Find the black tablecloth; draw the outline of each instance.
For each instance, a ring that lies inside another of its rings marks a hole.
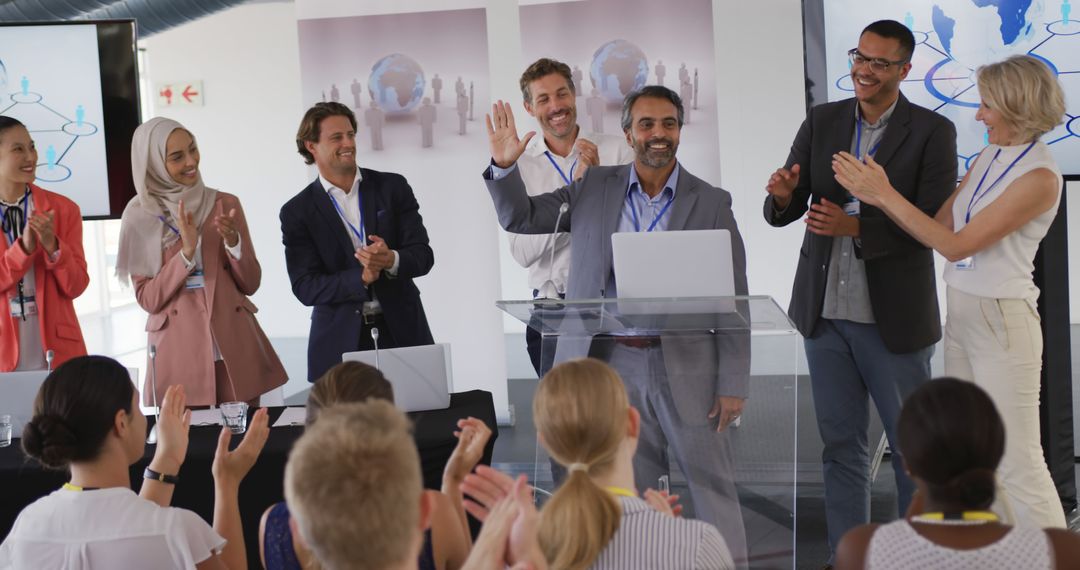
[[[489,392],[476,390],[451,395],[451,404],[449,409],[408,414],[414,423],[414,436],[420,452],[425,487],[433,489],[440,488],[443,468],[456,444],[456,420],[470,416],[483,420],[494,431],[481,463],[490,465],[492,450],[498,433],[492,397]],[[303,427],[274,427],[257,462],[240,487],[239,502],[249,563],[252,568],[259,568],[257,525],[262,513],[268,506],[283,500],[283,479],[286,460],[293,443],[302,433]],[[16,439],[10,447],[0,449],[0,536],[6,537],[20,511],[35,500],[52,492],[68,480],[68,473],[45,470],[23,454]],[[213,504],[213,484],[211,468],[220,426],[192,426],[187,458],[180,471],[181,481],[175,490],[172,505],[192,510],[212,524]],[[154,446],[148,444],[144,458],[131,467],[133,487],[136,491],[141,487],[142,473],[154,452]],[[271,426],[285,408],[268,408]],[[237,444],[242,436],[234,436],[233,447]]]

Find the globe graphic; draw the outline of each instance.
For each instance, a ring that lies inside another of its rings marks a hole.
[[[620,103],[626,95],[646,85],[648,74],[648,64],[644,52],[636,45],[625,40],[617,39],[606,43],[599,47],[594,54],[590,68],[590,75],[593,85],[609,103]]]
[[[415,60],[405,54],[395,53],[383,57],[374,64],[369,79],[369,91],[374,97],[380,108],[388,113],[401,113],[410,111],[417,107],[421,101],[426,83],[422,68]]]
[[[951,58],[960,64],[972,70],[986,64],[1002,60],[1012,55],[1025,53],[1033,47],[1033,40],[1038,23],[1043,21],[1045,6],[1044,0],[957,0],[949,3],[935,4],[932,9],[932,24],[942,46]]]

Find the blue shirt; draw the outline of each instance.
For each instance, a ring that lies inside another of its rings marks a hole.
[[[677,162],[661,192],[651,199],[643,190],[636,171],[636,164],[632,163],[627,190],[623,202],[623,208],[615,232],[625,232],[646,231],[656,221],[653,231],[667,231],[671,216],[672,207],[666,207],[674,198],[681,167]],[[605,298],[618,296],[613,267],[605,289]],[[638,225],[633,221],[636,209]]]

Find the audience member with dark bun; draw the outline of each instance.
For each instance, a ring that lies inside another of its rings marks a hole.
[[[256,460],[266,440],[269,428],[265,409],[257,411],[241,444],[233,451],[228,451],[231,433],[223,426],[213,466],[215,505],[213,528],[191,511],[169,507],[176,478],[187,451],[190,420],[183,386],[171,386],[166,392],[162,404],[157,446],[138,497],[132,490],[128,467],[143,457],[148,422],[138,407],[138,395],[126,369],[116,361],[102,356],[83,356],[69,360],[51,373],[43,383],[36,398],[33,417],[24,430],[22,443],[25,453],[50,469],[70,469],[71,479],[62,488],[24,508],[0,548],[0,568],[122,568],[233,569],[248,568],[237,498],[239,484]]]
[[[881,570],[923,568],[1036,569],[1075,568],[1080,558],[1080,537],[1063,529],[1004,525],[990,509],[995,499],[995,472],[1004,455],[1006,432],[1000,414],[986,392],[970,382],[945,377],[925,384],[910,395],[903,407],[898,422],[899,443],[905,465],[918,488],[909,518],[883,525],[867,524],[848,531],[837,548],[836,569]]]
[[[534,419],[541,443],[554,460],[568,468],[568,477],[540,511],[539,546],[550,568],[573,569],[677,568],[718,569],[735,567],[729,550],[718,529],[704,522],[678,518],[678,509],[672,507],[675,498],[648,488],[639,499],[634,478],[633,457],[637,447],[641,421],[639,412],[631,406],[622,380],[612,367],[596,359],[578,359],[559,364],[546,374],[539,385],[533,403]],[[474,500],[465,502],[467,510],[488,524],[489,509],[513,493],[515,480],[493,469],[480,467],[475,475],[467,476],[462,490]],[[510,563],[522,562],[528,551],[524,545],[509,544]]]
[[[424,492],[433,509],[430,515],[430,529],[425,532],[425,539],[418,558],[420,570],[441,570],[461,567],[469,553],[471,538],[460,489],[462,481],[480,460],[491,435],[491,429],[476,417],[459,420],[458,443],[444,470],[442,492],[430,490]],[[315,425],[323,412],[342,404],[379,400],[394,404],[393,388],[379,370],[364,363],[348,361],[337,365],[329,370],[313,384],[307,400],[305,421],[307,428]],[[285,502],[274,504],[264,512],[260,525],[260,553],[266,570],[292,570],[319,568],[320,562],[295,531],[296,520],[290,516],[289,507]],[[361,511],[355,511],[353,518],[369,516]],[[332,480],[317,483],[334,485]]]

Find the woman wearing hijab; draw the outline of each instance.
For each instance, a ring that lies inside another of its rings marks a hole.
[[[193,135],[176,121],[158,117],[145,122],[134,133],[132,145],[132,168],[137,194],[123,212],[116,274],[123,282],[133,281],[138,302],[149,314],[146,327],[149,346],[156,349],[156,381],[152,358],[148,362],[144,400],[148,403],[170,385],[184,384],[189,405],[204,406],[229,401],[256,402],[260,396],[287,381],[284,368],[255,318],[256,308],[247,297],[259,288],[261,272],[238,197],[204,186],[198,169],[200,157]]]
[[[52,365],[57,366],[71,358],[87,353],[72,301],[84,292],[89,282],[82,242],[82,219],[78,206],[67,198],[34,185],[38,155],[27,128],[16,119],[0,115],[0,225],[5,236],[0,242],[0,289],[6,317],[0,317],[0,372],[19,370],[44,370],[48,368],[47,351],[54,353]]]

